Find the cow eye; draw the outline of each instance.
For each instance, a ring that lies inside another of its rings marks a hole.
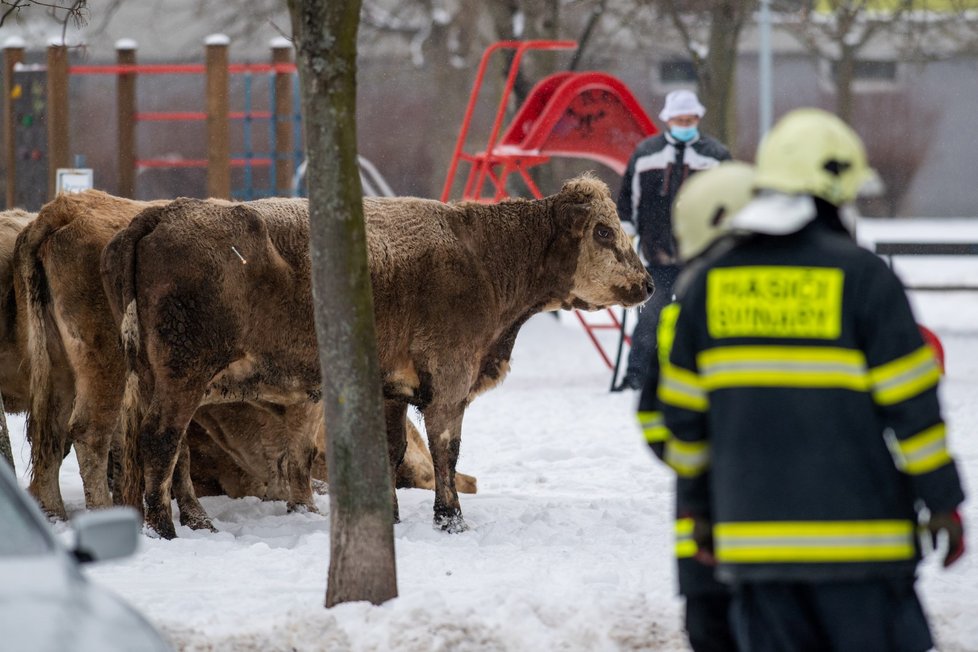
[[[601,225],[597,225],[595,229],[595,233],[596,237],[600,239],[607,240],[612,238],[612,231],[609,227]]]

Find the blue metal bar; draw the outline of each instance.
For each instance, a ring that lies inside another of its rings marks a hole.
[[[294,110],[292,118],[293,123],[294,163],[293,169],[298,170],[305,156],[301,131],[301,99],[299,91],[299,81],[297,73],[292,76],[293,82],[293,104]],[[304,195],[308,196],[308,189]]]
[[[253,187],[253,170],[251,161],[254,155],[252,148],[252,82],[253,76],[251,72],[247,72],[244,76],[244,108],[243,131],[243,143],[245,152],[244,179],[244,195],[246,200],[250,200],[254,199]]]
[[[269,73],[267,77],[269,86],[269,110],[272,117],[269,121],[269,148],[271,152],[271,163],[269,167],[269,176],[268,197],[272,197],[276,196],[277,190],[276,186],[278,159],[277,148],[276,127],[279,121],[283,119],[283,116],[279,116],[275,113],[276,105],[276,92],[275,73]]]

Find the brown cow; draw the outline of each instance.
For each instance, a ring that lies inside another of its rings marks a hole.
[[[18,237],[15,252],[15,286],[23,314],[18,324],[21,344],[31,364],[31,413],[28,422],[28,436],[32,443],[32,481],[29,489],[47,513],[64,519],[65,511],[59,487],[59,470],[67,447],[75,445],[88,508],[112,505],[107,473],[108,453],[116,427],[125,374],[117,332],[106,302],[97,265],[103,246],[141,210],[157,204],[117,198],[95,190],[74,195],[61,195],[41,208],[37,218]]]
[[[13,254],[16,237],[37,215],[18,209],[0,212],[0,312],[0,384],[5,410],[11,413],[26,412],[29,406],[30,384],[29,366],[25,358],[23,349],[18,343],[17,327],[19,312],[13,285],[14,269]]]
[[[424,415],[435,472],[435,524],[444,530],[464,530],[454,479],[464,410],[471,400],[503,379],[519,327],[536,312],[561,308],[597,309],[617,304],[634,305],[647,299],[652,283],[622,228],[606,185],[590,176],[569,181],[558,194],[538,201],[515,200],[493,205],[466,203],[454,205],[414,198],[364,200],[381,373],[383,377],[391,461],[394,469],[406,450],[404,419],[408,403],[417,405]],[[144,211],[104,249],[102,272],[113,309],[122,319],[122,333],[132,378],[137,378],[144,412],[138,436],[148,524],[163,537],[175,537],[170,508],[170,475],[189,421],[200,404],[254,400],[289,406],[319,399],[321,386],[311,300],[308,207],[303,201],[267,200],[227,207],[186,199]]]
[[[287,475],[285,453],[281,443],[287,439],[283,422],[266,410],[241,410],[242,404],[218,404],[199,408],[187,432],[191,452],[191,473],[197,496],[224,494],[232,497],[255,496],[283,499],[281,482]],[[411,422],[407,421],[408,444],[405,456],[397,470],[395,484],[396,488],[417,488],[433,490],[435,486],[432,459],[419,431]],[[328,481],[325,457],[325,430],[321,403],[309,404],[316,427],[316,456],[312,470],[313,479]],[[477,492],[477,481],[474,477],[458,472],[455,477],[459,492],[473,494]],[[195,427],[195,422],[206,424],[207,428]]]
[[[69,445],[76,445],[88,508],[104,507],[112,503],[106,473],[109,447],[116,432],[125,377],[117,324],[112,319],[98,270],[102,247],[142,209],[168,203],[135,201],[111,196],[97,190],[59,197],[43,207],[38,218],[24,232],[17,244],[19,295],[24,308],[18,313],[8,309],[4,316],[12,323],[16,314],[21,339],[8,358],[0,358],[0,379],[29,368],[19,360],[29,356],[31,367],[37,368],[30,394],[33,406],[28,428],[32,444],[33,480],[30,489],[48,513],[64,519],[65,514],[59,486],[59,468]],[[300,411],[297,422],[286,423],[285,415],[273,415],[260,408],[241,403],[220,416],[201,415],[225,444],[224,451],[248,447],[248,432],[261,432],[266,446],[261,450],[276,460],[284,474],[290,469],[283,461],[290,445],[307,441],[306,456],[315,451],[316,424],[306,424]],[[257,483],[270,489],[255,495],[290,501],[291,506],[315,509],[308,475],[295,479],[263,473]],[[196,527],[211,526],[190,485],[189,456],[182,456],[176,494],[184,523]],[[11,395],[11,409],[28,400],[27,389]],[[266,427],[264,433],[249,425],[250,419]],[[15,234],[9,236],[8,249],[13,249]],[[16,376],[26,386],[27,373]],[[415,473],[426,473],[422,465]]]

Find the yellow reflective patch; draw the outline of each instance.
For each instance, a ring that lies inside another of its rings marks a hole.
[[[837,268],[781,267],[720,267],[709,271],[707,281],[707,318],[709,334],[714,338],[737,337],[774,337],[836,339],[841,333],[842,296],[844,277],[843,271]]]
[[[661,366],[667,364],[672,349],[675,336],[675,325],[679,315],[680,307],[679,303],[671,303],[663,308],[660,313],[659,322],[657,332],[657,351],[659,360]]]
[[[870,370],[870,377],[873,387],[873,397],[879,405],[891,405],[912,398],[937,385],[940,379],[940,370],[937,365],[932,348],[925,344],[914,352]]]
[[[692,518],[681,518],[676,520],[675,525],[675,554],[677,558],[689,558],[694,556],[697,551],[697,546],[693,538],[693,529],[694,523]]]
[[[664,462],[679,475],[683,477],[694,477],[704,472],[709,465],[710,458],[709,445],[706,441],[688,442],[671,437],[666,443],[664,457]]]
[[[657,395],[660,401],[666,404],[693,411],[704,412],[708,409],[709,401],[702,386],[702,382],[696,373],[671,364],[667,364],[662,367],[659,385],[657,389]]]
[[[939,423],[903,441],[896,442],[897,450],[896,458],[898,468],[912,475],[917,475],[929,472],[941,467],[952,461],[946,446],[946,427],[944,423]]]
[[[638,420],[646,440],[649,443],[658,443],[667,441],[670,436],[669,430],[665,427],[662,413],[658,411],[640,411],[638,414]]]

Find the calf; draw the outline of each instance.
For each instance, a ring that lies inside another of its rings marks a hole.
[[[288,440],[282,421],[273,417],[268,411],[249,408],[244,404],[220,404],[200,408],[188,428],[187,436],[191,451],[192,475],[197,496],[223,494],[231,497],[256,496],[283,500],[282,479],[287,478],[287,462],[281,442]],[[435,486],[431,455],[417,428],[407,421],[407,450],[395,476],[395,487],[400,488],[417,488],[433,490]],[[325,431],[321,402],[312,405],[311,416],[316,426],[316,455],[312,469],[313,479],[328,482],[325,458]],[[477,492],[477,479],[460,472],[455,475],[459,492],[472,494]],[[206,431],[196,423],[208,425]]]

